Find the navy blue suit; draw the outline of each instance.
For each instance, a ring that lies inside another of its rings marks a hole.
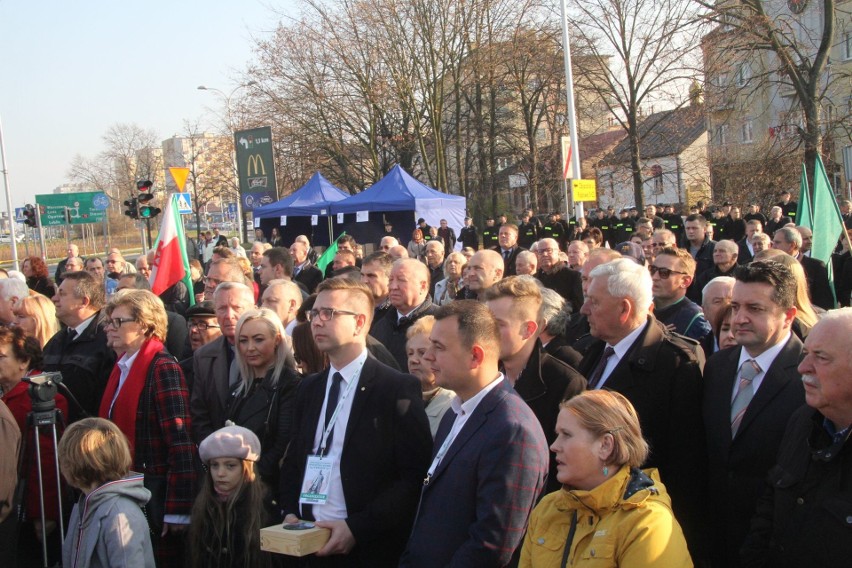
[[[530,513],[544,486],[549,464],[547,444],[539,422],[529,407],[514,391],[506,379],[481,400],[455,439],[430,480],[423,488],[417,518],[400,566],[408,568],[463,567],[492,567],[505,566],[522,540]],[[434,447],[436,453],[449,433],[457,415],[449,410],[445,415],[437,432]]]

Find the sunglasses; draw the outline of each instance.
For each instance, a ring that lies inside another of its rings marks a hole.
[[[664,280],[668,279],[673,274],[677,274],[686,275],[686,272],[677,271],[666,268],[658,267],[650,264],[649,269],[650,273],[652,276],[659,273],[660,278]]]

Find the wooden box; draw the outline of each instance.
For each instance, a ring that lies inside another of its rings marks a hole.
[[[330,537],[330,529],[316,527],[303,530],[288,530],[283,528],[281,524],[261,529],[261,550],[292,556],[300,557],[317,552],[326,544]]]

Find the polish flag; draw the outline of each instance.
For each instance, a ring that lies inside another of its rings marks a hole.
[[[159,295],[178,282],[183,281],[189,292],[190,305],[194,304],[193,285],[191,279],[189,261],[186,249],[186,243],[182,220],[181,220],[176,203],[179,196],[172,194],[166,207],[159,233],[155,246],[155,255],[151,268],[151,274],[149,280],[154,294]]]

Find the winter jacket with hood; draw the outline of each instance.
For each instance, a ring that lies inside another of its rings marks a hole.
[[[83,495],[73,509],[63,549],[63,568],[100,568],[104,567],[139,568],[155,568],[148,523],[140,507],[147,503],[151,495],[143,485],[143,478],[141,474],[132,473],[126,477],[104,484],[87,495]]]
[[[589,491],[563,489],[547,495],[533,511],[523,545],[520,568],[572,566],[666,568],[689,568],[693,566],[682,531],[672,513],[670,499],[659,479],[656,468],[643,471],[634,468],[622,467],[617,473],[597,487]],[[576,513],[576,526],[570,546],[567,562],[563,565],[563,554]]]

